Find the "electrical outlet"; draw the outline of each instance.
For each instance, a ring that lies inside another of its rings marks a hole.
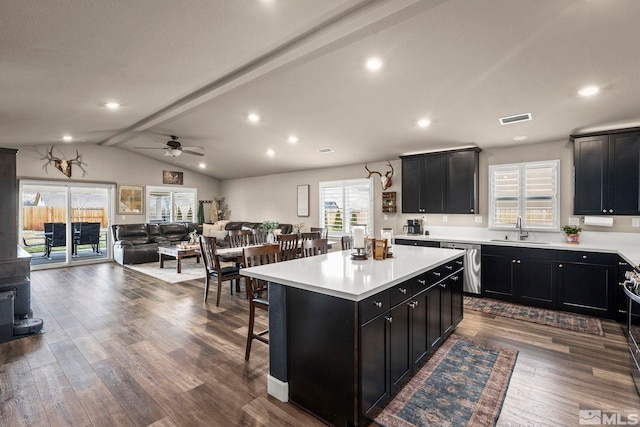
[[[568,225],[573,226],[579,226],[580,222],[579,218],[577,217],[569,217],[568,221]]]
[[[386,214],[384,214],[384,219],[385,221],[388,220],[388,215]]]
[[[640,218],[632,218],[632,227],[640,227]]]
[[[126,218],[125,214],[124,216],[123,214],[121,217],[122,220],[125,220]]]
[[[447,215],[443,215],[442,220],[444,222],[448,222],[448,217]]]
[[[474,217],[474,222],[478,224],[480,224],[484,221],[483,220],[482,216],[478,215],[477,215],[475,216]]]

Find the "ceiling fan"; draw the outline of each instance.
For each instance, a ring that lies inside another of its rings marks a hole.
[[[205,149],[201,146],[193,146],[187,147],[183,146],[178,140],[178,136],[170,135],[171,140],[166,142],[165,147],[161,148],[151,147],[134,147],[137,149],[165,149],[165,156],[176,157],[180,156],[183,152],[189,154],[200,156],[204,156],[204,154],[196,151],[190,151],[193,149]]]

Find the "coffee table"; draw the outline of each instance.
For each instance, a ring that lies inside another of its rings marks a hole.
[[[182,266],[180,261],[184,258],[191,257],[196,257],[196,262],[200,264],[200,257],[201,255],[199,249],[195,247],[183,249],[176,246],[160,246],[158,249],[160,268],[164,268],[164,260],[168,258],[173,258],[177,260],[177,273],[181,273]]]

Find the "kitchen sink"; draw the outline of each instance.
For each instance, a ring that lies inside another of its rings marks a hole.
[[[550,242],[534,241],[521,240],[523,241],[516,240],[502,239],[501,239],[491,239],[491,241],[496,242],[516,243],[521,244],[541,245],[545,245],[550,244]]]

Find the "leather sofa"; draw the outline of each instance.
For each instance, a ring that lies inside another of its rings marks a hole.
[[[189,233],[195,229],[201,233],[202,226],[194,223],[170,223],[160,224],[145,223],[141,224],[122,224],[112,225],[112,231],[114,239],[114,260],[120,264],[135,264],[159,261],[157,250],[159,245],[170,245],[189,240]]]

